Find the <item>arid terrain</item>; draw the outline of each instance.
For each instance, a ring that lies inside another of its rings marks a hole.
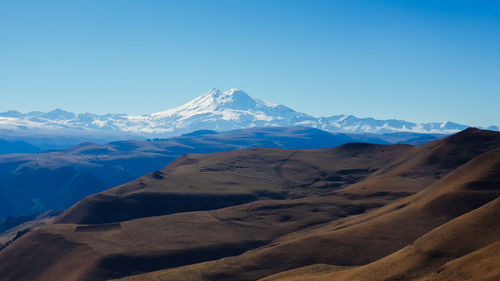
[[[125,184],[85,198],[56,218],[29,228],[0,252],[0,280],[7,280],[222,280],[500,280],[500,133],[470,128],[454,135],[418,146],[406,144],[383,145],[379,144],[349,143],[333,148],[302,150],[259,148],[204,154],[186,154],[162,169]]]

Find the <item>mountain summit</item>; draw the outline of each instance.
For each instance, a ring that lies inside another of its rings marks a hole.
[[[451,122],[418,124],[401,120],[379,120],[372,118],[361,118],[351,115],[338,115],[317,118],[307,114],[298,112],[286,106],[268,103],[253,97],[241,90],[234,88],[227,91],[221,91],[214,88],[195,99],[179,107],[143,116],[131,116],[123,114],[112,114],[100,115],[88,113],[77,114],[57,109],[48,113],[38,112],[33,112],[25,114],[13,111],[0,113],[0,129],[14,131],[35,129],[39,132],[61,130],[65,132],[69,130],[76,130],[77,132],[138,135],[146,137],[168,137],[182,134],[197,130],[228,130],[255,127],[275,127],[306,126],[334,132],[359,133],[384,133],[407,132],[430,133],[453,133],[467,128],[468,126]]]
[[[299,113],[285,106],[268,103],[250,96],[242,90],[234,88],[224,92],[214,88],[208,92],[193,100],[179,107],[173,109],[152,114],[151,116],[162,118],[168,118],[179,117],[183,120],[202,116],[229,121],[254,121],[258,123],[261,121],[271,121],[274,119],[281,119],[292,115],[297,116],[314,118],[305,114]],[[249,124],[246,127],[256,126],[257,124]],[[223,123],[218,125],[224,126]],[[265,126],[267,124],[259,124]]]
[[[186,105],[201,108],[208,106],[213,106],[209,109],[216,110],[226,108],[226,109],[243,110],[247,110],[254,109],[258,106],[266,106],[267,104],[261,101],[250,96],[241,90],[234,88],[228,91],[224,92],[214,88],[207,93],[199,97]]]

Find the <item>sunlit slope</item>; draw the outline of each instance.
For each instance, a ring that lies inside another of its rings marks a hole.
[[[335,271],[333,266],[323,267],[313,267],[308,271],[304,269],[296,269],[261,279],[263,280],[272,281],[298,280],[330,280],[334,281],[349,280],[445,280],[498,280],[500,276],[500,225],[497,220],[500,215],[500,199],[497,199],[481,207],[455,219],[439,227],[424,235],[408,246],[386,257],[364,266]]]

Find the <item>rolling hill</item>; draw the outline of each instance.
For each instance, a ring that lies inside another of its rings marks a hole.
[[[444,139],[432,141],[421,146],[351,143],[332,148],[309,150],[293,150],[256,148],[209,154],[189,154],[179,158],[163,169],[131,182],[85,198],[56,219],[54,223],[37,228],[21,236],[0,252],[0,275],[6,280],[106,280],[120,278],[127,280],[291,280],[298,279],[351,280],[354,276],[367,280],[415,280],[428,277],[437,280],[451,279],[463,272],[495,279],[499,272],[489,269],[498,259],[498,198],[500,194],[500,133],[471,128]]]

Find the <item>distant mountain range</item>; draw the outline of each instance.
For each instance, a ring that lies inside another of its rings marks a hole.
[[[134,116],[123,114],[111,114],[101,115],[89,113],[73,113],[58,109],[46,113],[40,112],[21,113],[17,111],[9,111],[0,113],[0,131],[5,135],[28,133],[58,135],[96,135],[108,140],[119,139],[166,137],[176,136],[197,130],[215,130],[220,131],[256,127],[280,127],[303,126],[316,128],[332,132],[355,133],[385,133],[406,132],[451,134],[465,129],[470,126],[451,122],[435,123],[416,123],[393,119],[387,120],[379,120],[372,118],[359,118],[352,115],[338,115],[317,118],[307,114],[298,112],[286,106],[268,103],[252,97],[238,89],[233,89],[223,92],[217,89],[213,89],[201,96],[177,108],[142,116]],[[498,126],[490,126],[489,130],[498,130]]]

